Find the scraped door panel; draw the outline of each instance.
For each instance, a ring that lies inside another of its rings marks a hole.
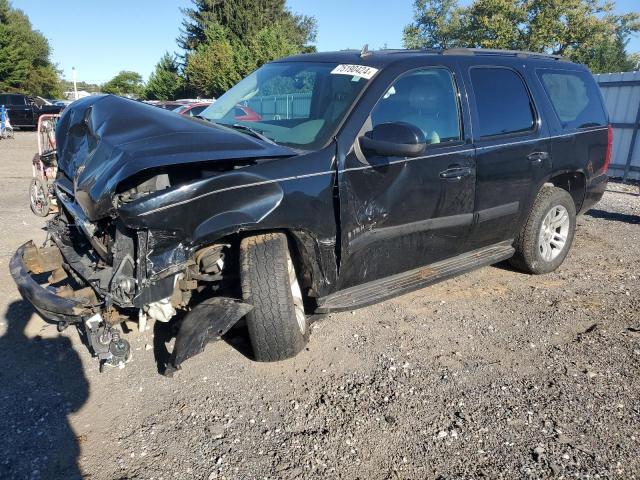
[[[341,252],[339,288],[345,288],[423,266],[461,253],[472,224],[475,192],[475,173],[474,150],[463,141],[458,95],[451,72],[443,68],[425,68],[401,76],[379,101],[373,111],[364,132],[380,123],[408,122],[423,129],[428,143],[425,154],[418,158],[385,157],[359,151],[357,147],[347,156],[339,177],[341,234]]]

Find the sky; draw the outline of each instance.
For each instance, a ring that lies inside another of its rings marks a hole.
[[[48,37],[52,50],[52,59],[63,72],[63,77],[70,79],[72,67],[76,66],[78,82],[104,83],[121,70],[132,70],[141,73],[146,80],[164,51],[179,52],[176,42],[179,33],[182,16],[180,9],[191,5],[191,0],[112,0],[99,2],[94,0],[11,0],[13,5],[27,13],[34,27]],[[321,51],[360,48],[366,43],[373,49],[384,47],[399,49],[402,45],[402,30],[413,18],[412,0],[288,0],[288,6],[293,12],[314,16],[318,24],[317,49]],[[618,0],[616,10],[620,12],[639,11],[640,7],[638,0]],[[629,44],[628,51],[640,51],[640,37],[634,37]]]

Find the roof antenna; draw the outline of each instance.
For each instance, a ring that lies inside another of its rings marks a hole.
[[[365,44],[362,49],[360,53],[360,57],[363,58],[372,54],[372,52],[370,52],[368,48],[368,44]]]

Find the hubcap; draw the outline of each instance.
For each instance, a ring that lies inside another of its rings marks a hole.
[[[552,261],[564,250],[567,240],[569,232],[570,224],[569,214],[567,210],[564,206],[558,205],[552,208],[543,219],[539,236],[539,242],[538,246],[542,257],[545,261]]]
[[[293,263],[289,255],[287,255],[287,262],[289,281],[294,304],[297,323],[301,333],[304,334],[306,329],[306,316],[304,311],[304,307],[301,290],[297,278]]]

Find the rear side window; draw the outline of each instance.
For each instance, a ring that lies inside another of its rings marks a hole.
[[[489,68],[482,67],[471,69],[470,74],[474,92],[476,106],[478,111],[480,136],[484,137],[530,131],[534,129],[535,119],[533,104],[525,85],[520,75],[511,69],[503,68]]]
[[[606,125],[607,121],[606,116],[600,97],[597,85],[591,75],[585,72],[574,72],[559,70],[538,70],[538,75],[551,102],[563,129],[568,130]]]
[[[20,95],[9,95],[8,98],[8,103],[9,105],[18,106],[25,106],[26,104],[26,98]]]
[[[0,105],[8,105],[8,95],[0,95]]]

